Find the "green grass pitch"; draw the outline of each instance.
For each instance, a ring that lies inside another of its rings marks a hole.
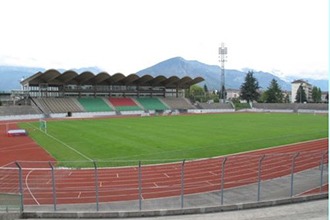
[[[268,113],[235,113],[233,114],[217,114],[195,115],[138,117],[97,119],[47,121],[48,136],[39,130],[39,122],[28,122],[20,123],[20,127],[27,129],[31,137],[59,161],[85,161],[89,158],[93,160],[111,160],[136,161],[140,160],[157,161],[204,158],[223,155],[292,143],[314,139],[328,137],[328,115]]]

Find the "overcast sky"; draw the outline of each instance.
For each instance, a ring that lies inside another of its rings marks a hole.
[[[295,75],[301,77],[328,78],[329,56],[329,0],[46,0],[0,0],[0,65],[22,65],[48,68],[62,68],[66,69],[93,66],[97,66],[111,74],[118,72],[128,75],[172,57],[180,56],[188,60],[197,60],[206,64],[219,65],[218,49],[223,41],[228,48],[228,58],[224,68],[233,69],[249,68],[255,70],[272,71],[286,75]]]

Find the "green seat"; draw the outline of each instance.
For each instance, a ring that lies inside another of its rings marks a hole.
[[[136,98],[137,101],[142,105],[144,109],[149,110],[167,110],[168,108],[157,98]]]
[[[78,98],[79,103],[82,105],[87,112],[100,112],[109,111],[113,111],[110,107],[110,106],[106,104],[102,98]]]

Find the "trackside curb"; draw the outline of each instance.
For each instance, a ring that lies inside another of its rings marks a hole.
[[[68,219],[87,218],[117,218],[140,217],[149,217],[166,216],[177,215],[194,214],[198,214],[220,212],[240,210],[258,208],[297,203],[323,199],[328,199],[328,193],[324,193],[320,194],[296,197],[274,200],[258,202],[240,204],[219,206],[191,208],[183,209],[161,210],[135,211],[129,212],[125,211],[121,212],[108,212],[104,211],[96,212],[83,212],[79,211],[75,212],[45,212],[41,211],[35,212],[23,212],[20,217],[23,218],[40,218],[44,219],[51,218],[64,218]],[[0,220],[9,220],[11,217],[3,217],[0,213]]]

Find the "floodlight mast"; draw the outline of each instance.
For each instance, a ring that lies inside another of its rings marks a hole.
[[[227,47],[224,46],[224,43],[221,43],[221,47],[219,49],[219,56],[220,60],[219,60],[221,64],[221,70],[220,87],[220,98],[223,103],[225,103],[226,97],[225,80],[225,70],[224,63],[226,62],[227,54]]]

